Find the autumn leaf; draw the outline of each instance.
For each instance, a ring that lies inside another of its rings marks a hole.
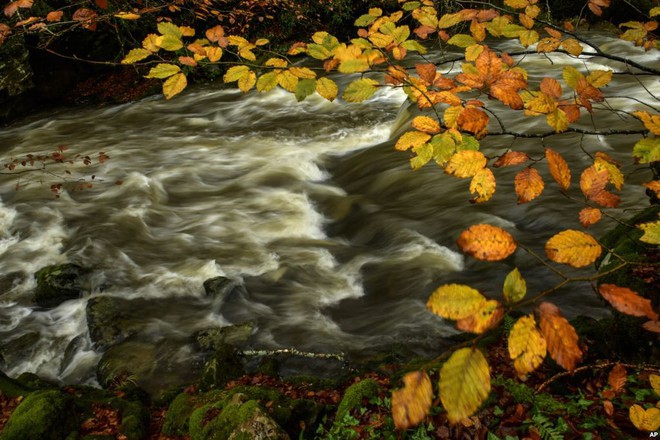
[[[60,22],[63,16],[63,11],[59,10],[61,11],[52,11],[47,14],[46,19],[49,22]]]
[[[406,373],[403,379],[404,384],[404,388],[394,391],[393,390],[391,403],[392,407],[392,415],[396,429],[405,430],[418,425],[426,416],[429,412],[432,404],[433,391],[430,379],[426,372],[418,371]]]
[[[487,163],[487,159],[481,152],[472,150],[464,150],[458,152],[452,156],[445,170],[446,173],[455,177],[462,178],[467,178],[475,176],[479,171],[485,167]]]
[[[526,153],[515,151],[509,151],[501,156],[493,165],[496,168],[506,166],[513,166],[522,164],[530,160],[530,157]]]
[[[342,98],[348,102],[361,102],[371,97],[377,90],[378,81],[368,78],[361,78],[350,83],[344,91]]]
[[[470,193],[473,195],[471,202],[482,203],[490,200],[494,193],[496,188],[496,181],[492,171],[488,168],[484,167],[475,174],[472,179],[469,188]]]
[[[637,225],[638,228],[644,231],[644,235],[639,239],[644,242],[657,245],[660,244],[660,220],[650,223],[644,223]]]
[[[133,13],[127,12],[119,12],[116,14],[114,14],[114,17],[119,18],[125,20],[137,20],[141,18],[141,15]]]
[[[442,404],[447,412],[448,421],[453,424],[459,422],[473,414],[488,396],[491,390],[489,367],[486,359],[479,349],[473,348],[463,348],[454,352],[441,369],[439,387]]]
[[[500,322],[504,316],[504,308],[497,300],[489,300],[481,304],[477,311],[464,318],[457,320],[456,326],[459,330],[473,333],[480,334],[495,327]]]
[[[660,409],[653,407],[646,409],[636,404],[630,407],[629,414],[630,419],[637,429],[644,431],[652,432],[660,428]]]
[[[174,96],[180,93],[185,89],[187,85],[187,81],[186,76],[182,73],[178,73],[168,78],[162,85],[164,97],[169,100]]]
[[[326,77],[322,77],[317,80],[316,86],[316,90],[318,94],[329,101],[333,101],[336,97],[338,93],[338,87],[336,83],[332,80]]]
[[[660,333],[660,321],[647,321],[641,326],[645,329],[652,332],[656,333]]]
[[[445,284],[436,289],[431,295],[427,303],[427,308],[437,315],[447,319],[457,320],[465,318],[477,312],[488,300],[476,290],[466,285],[452,284]]]
[[[582,358],[582,352],[578,345],[578,336],[574,328],[562,315],[559,309],[554,305],[548,302],[544,302],[539,305],[540,319],[539,327],[543,336],[546,341],[548,351],[553,360],[560,366],[569,371],[574,371],[577,362]]]
[[[148,74],[144,78],[155,78],[164,79],[176,74],[180,72],[180,67],[176,65],[167,63],[158,63],[155,67],[151,68]]]
[[[547,257],[552,261],[559,263],[563,263],[577,268],[586,266],[594,263],[601,253],[602,249],[596,240],[590,235],[580,231],[574,230],[565,230],[550,238],[546,243],[545,250]]]
[[[620,191],[624,183],[624,177],[622,173],[619,168],[619,164],[607,155],[607,154],[600,152],[596,153],[596,158],[594,162],[594,166],[598,172],[605,170],[608,172],[608,181],[613,184],[616,189]]]
[[[514,367],[518,376],[523,377],[532,372],[542,364],[547,352],[547,346],[546,341],[536,326],[536,322],[533,315],[526,315],[517,320],[511,329],[508,339],[508,349],[510,357],[514,362]]]
[[[602,8],[605,7],[609,7],[610,3],[610,0],[589,0],[588,4],[587,4],[589,8],[595,15],[600,16],[602,15]]]
[[[417,130],[430,134],[436,134],[440,132],[441,128],[437,120],[427,116],[416,116],[410,124]]]
[[[660,375],[651,374],[649,377],[650,385],[651,383],[652,388],[656,394],[656,395],[660,396]]]
[[[659,320],[658,314],[654,311],[650,300],[642,297],[631,289],[610,284],[603,284],[599,286],[599,292],[616,310],[629,315],[640,317],[645,316],[652,320]]]
[[[579,220],[583,227],[587,228],[592,225],[598,222],[602,218],[602,213],[598,208],[587,207],[582,209],[579,213]]]
[[[145,59],[153,53],[145,49],[139,48],[135,48],[130,51],[121,61],[122,64],[132,64],[136,62]]]
[[[627,373],[625,367],[622,365],[617,363],[610,372],[608,376],[608,382],[613,392],[618,393],[622,392],[624,388],[625,384],[627,380]]]
[[[556,79],[552,78],[545,78],[541,81],[540,88],[541,92],[552,98],[556,99],[561,98],[562,94],[562,88],[560,83]]]
[[[637,111],[632,114],[642,121],[645,127],[652,133],[656,135],[660,135],[660,115],[651,115],[647,112]]]
[[[518,268],[514,268],[507,276],[505,279],[503,289],[503,295],[506,302],[510,304],[515,303],[521,300],[525,297],[527,290],[526,282],[522,276]]]
[[[515,252],[516,248],[516,244],[513,238],[507,231],[495,226],[484,224],[478,224],[471,226],[460,234],[457,243],[462,251],[480,260],[489,261],[499,261],[506,258]]]
[[[544,188],[544,183],[541,176],[536,169],[531,167],[524,169],[517,174],[514,180],[515,191],[518,196],[518,204],[526,203],[538,197],[542,192]]]
[[[545,151],[545,156],[548,163],[549,169],[552,176],[562,189],[562,190],[566,191],[569,189],[571,181],[571,174],[567,163],[560,154],[548,148]]]
[[[464,130],[475,134],[477,138],[481,138],[487,134],[487,127],[489,120],[488,115],[483,111],[474,107],[466,107],[460,114],[457,121],[460,128]]]
[[[578,57],[582,53],[583,49],[581,45],[575,38],[570,38],[562,41],[561,46],[567,52],[572,55]]]
[[[600,204],[601,206],[614,208],[620,203],[620,197],[605,190],[610,175],[608,169],[601,169],[600,171],[594,166],[590,166],[583,171],[580,180],[580,186],[582,191],[586,198]]]
[[[636,143],[633,149],[633,156],[639,164],[650,163],[660,161],[660,136],[655,138],[648,138],[642,139]]]
[[[398,140],[395,145],[395,149],[401,151],[405,151],[411,148],[417,147],[422,145],[428,141],[432,137],[427,133],[419,131],[410,131],[403,134]]]

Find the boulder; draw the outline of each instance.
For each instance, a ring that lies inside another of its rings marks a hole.
[[[145,325],[139,318],[141,311],[140,307],[136,307],[132,300],[117,297],[101,296],[90,298],[87,304],[86,311],[87,323],[91,340],[97,349],[102,350],[114,345],[135,334]]]
[[[378,386],[377,382],[371,379],[366,379],[352,385],[345,390],[344,395],[338,407],[335,420],[340,421],[353,409],[359,407],[362,403],[363,399],[369,399],[378,395]]]
[[[202,351],[207,351],[216,350],[223,345],[232,345],[238,347],[242,347],[246,345],[255,328],[255,322],[248,322],[240,324],[232,325],[224,327],[216,327],[200,330],[196,332],[192,336],[196,346]]]
[[[0,440],[23,440],[27,439],[38,440],[65,439],[75,428],[75,421],[73,415],[71,397],[58,390],[46,390],[33,392],[25,398],[12,414],[0,435]]]
[[[44,267],[35,274],[37,281],[37,285],[33,299],[39,306],[48,308],[55,307],[65,301],[72,299],[80,298],[83,294],[83,290],[81,286],[81,278],[87,271],[81,267],[74,264],[66,264]]]
[[[244,285],[237,281],[221,276],[206,280],[203,284],[207,297],[208,296],[214,299],[214,302],[222,303],[237,295],[246,295],[247,291]]]
[[[222,345],[216,349],[215,353],[205,364],[199,381],[201,389],[205,390],[216,389],[222,389],[228,381],[235,379],[245,374],[244,368],[235,348],[229,345]]]
[[[31,357],[35,349],[35,345],[40,339],[40,332],[29,332],[0,345],[0,367],[14,366],[19,362],[27,358]]]

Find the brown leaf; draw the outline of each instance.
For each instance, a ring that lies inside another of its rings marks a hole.
[[[427,86],[431,85],[434,81],[436,76],[436,66],[432,63],[427,63],[425,64],[416,64],[415,69],[420,78],[425,81]]]
[[[655,320],[657,321],[648,321],[643,324],[642,327],[647,330],[656,333],[660,333],[660,321]]]
[[[506,258],[515,252],[516,248],[516,244],[513,238],[507,231],[495,226],[484,224],[477,224],[470,227],[462,232],[456,242],[462,251],[478,259],[486,261],[498,261]]]
[[[571,179],[571,174],[567,163],[560,154],[548,148],[545,151],[546,160],[548,161],[549,169],[551,174],[560,187],[565,191],[570,187]]]
[[[405,430],[411,427],[417,426],[426,416],[431,408],[433,391],[430,379],[426,372],[418,371],[406,374],[403,379],[404,383],[404,388],[397,390],[392,393],[392,415],[396,428],[400,430]]]
[[[513,166],[522,164],[531,159],[526,153],[515,151],[509,151],[498,158],[498,160],[492,165],[496,168],[504,166]]]
[[[587,228],[592,225],[598,222],[602,217],[602,213],[598,208],[587,207],[582,209],[579,213],[579,220],[583,227]]]
[[[52,11],[47,14],[46,19],[49,22],[59,22],[61,19],[63,15],[63,11]]]
[[[610,372],[608,376],[608,383],[613,391],[616,393],[620,393],[622,391],[625,384],[627,380],[627,372],[624,366],[620,364],[616,364]]]
[[[599,291],[604,298],[617,310],[623,313],[634,316],[641,317],[645,316],[652,320],[657,321],[659,318],[658,314],[654,311],[650,300],[645,298],[628,288],[618,286],[611,284],[603,284],[599,286]]]
[[[605,413],[609,416],[612,417],[614,413],[614,407],[611,401],[609,400],[605,400],[604,402],[603,400],[603,405]]]
[[[562,315],[558,307],[548,302],[544,302],[539,305],[540,319],[539,326],[542,334],[547,343],[547,348],[550,355],[557,364],[569,371],[574,370],[577,362],[581,359],[582,353],[578,345],[578,335],[573,327]]]
[[[544,78],[540,85],[540,90],[547,95],[553,98],[560,98],[562,94],[562,90],[561,85],[556,79],[550,78]]]
[[[108,4],[107,0],[94,0],[95,3],[97,7],[104,10],[108,8]]]
[[[461,129],[475,134],[476,138],[480,138],[487,134],[487,127],[489,119],[488,115],[483,111],[477,108],[469,107],[462,111],[458,119],[458,124]]]
[[[544,183],[541,176],[535,168],[525,168],[516,175],[514,182],[515,190],[518,197],[518,204],[526,203],[538,197],[542,192],[544,188]]]
[[[73,21],[78,21],[82,23],[82,27],[86,29],[91,31],[95,31],[97,26],[96,20],[97,16],[96,12],[90,9],[84,8],[78,8],[74,13],[72,17]]]
[[[197,66],[197,62],[194,59],[194,58],[186,56],[179,56],[179,58],[178,59],[181,64],[193,67]]]

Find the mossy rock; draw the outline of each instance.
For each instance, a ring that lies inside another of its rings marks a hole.
[[[16,380],[9,377],[0,370],[0,391],[3,395],[12,398],[14,397],[25,396],[32,392]]]
[[[138,402],[121,399],[116,399],[115,403],[120,412],[121,420],[121,424],[119,428],[120,433],[124,435],[129,440],[140,440],[146,438],[148,433],[149,419],[149,414],[142,404]]]
[[[188,421],[194,409],[194,398],[187,394],[181,393],[170,404],[164,418],[162,429],[162,433],[169,436],[184,436],[188,431]]]
[[[352,385],[345,390],[344,395],[338,407],[335,420],[341,420],[353,409],[359,407],[362,403],[363,399],[368,399],[377,396],[378,392],[378,386],[377,382],[371,379],[366,379]]]
[[[82,296],[83,292],[81,285],[81,278],[86,272],[83,268],[74,264],[61,264],[63,265],[50,266],[40,269],[35,275],[37,281],[37,285],[33,299],[40,307],[54,307],[67,300],[79,298]]]
[[[200,389],[204,390],[219,389],[224,388],[227,382],[237,378],[245,374],[244,368],[235,348],[229,345],[221,345],[205,365],[199,381]]]
[[[4,429],[0,434],[0,440],[40,440],[65,439],[75,428],[75,422],[71,408],[71,397],[57,390],[36,391],[27,396],[12,414]]]

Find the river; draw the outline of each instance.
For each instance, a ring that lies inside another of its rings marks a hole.
[[[395,134],[405,130],[411,117],[401,90],[383,89],[364,104],[330,103],[315,95],[300,103],[280,89],[263,95],[209,87],[194,87],[169,102],[158,96],[136,102],[100,108],[65,108],[35,116],[0,131],[1,161],[31,153],[48,153],[65,144],[68,153],[95,156],[103,150],[111,159],[102,164],[69,166],[74,175],[96,175],[92,190],[64,191],[58,199],[49,192],[50,176],[39,173],[21,174],[21,189],[15,190],[16,176],[0,176],[0,341],[8,342],[37,331],[39,340],[3,368],[11,376],[27,371],[67,383],[95,383],[95,366],[102,352],[91,345],[84,311],[88,298],[101,295],[145,299],[144,325],[136,338],[156,342],[166,338],[184,339],[196,330],[252,320],[258,324],[250,345],[255,348],[294,347],[304,351],[353,353],[400,343],[420,352],[433,352],[454,329],[424,308],[429,294],[442,283],[465,283],[499,298],[505,275],[518,266],[533,293],[559,280],[520,249],[513,257],[498,263],[479,262],[463,255],[454,244],[459,233],[469,225],[484,222],[504,227],[541,255],[544,241],[563,228],[580,228],[577,217],[580,206],[565,199],[540,163],[547,187],[538,201],[517,206],[512,181],[518,169],[497,169],[497,193],[488,204],[469,204],[468,181],[451,178],[432,164],[412,172],[407,154],[394,151]],[[87,294],[48,310],[33,305],[34,274],[40,267],[72,261],[93,270]],[[646,109],[631,97],[658,105],[638,83],[658,95],[658,77],[617,75],[613,84],[605,88],[608,103],[625,110]],[[549,57],[527,56],[523,63],[532,85],[549,73],[559,79],[563,64],[587,69],[622,68],[619,64],[599,58],[574,59],[559,54]],[[589,285],[572,284],[553,296],[566,315],[608,313]],[[638,136],[586,136],[582,145],[588,152],[604,151],[622,162],[626,175],[633,170],[630,151]],[[248,292],[220,311],[204,293],[203,281],[221,275],[244,283]],[[541,140],[493,136],[482,140],[482,149],[490,158],[511,148],[542,153]],[[544,144],[562,153],[572,164],[588,165],[577,134],[547,137]],[[623,205],[612,214],[644,205],[643,173],[633,173],[622,191]],[[605,49],[657,66],[657,58],[623,42],[593,34]],[[601,129],[630,128],[631,118],[601,112],[595,120],[583,116],[579,126]],[[520,112],[503,116],[508,129],[529,132],[548,130],[543,118],[525,118]],[[613,224],[604,221],[590,231],[597,236]],[[580,195],[575,170],[571,195]],[[64,355],[74,338],[78,341],[71,356]],[[182,366],[190,348],[181,343]]]

